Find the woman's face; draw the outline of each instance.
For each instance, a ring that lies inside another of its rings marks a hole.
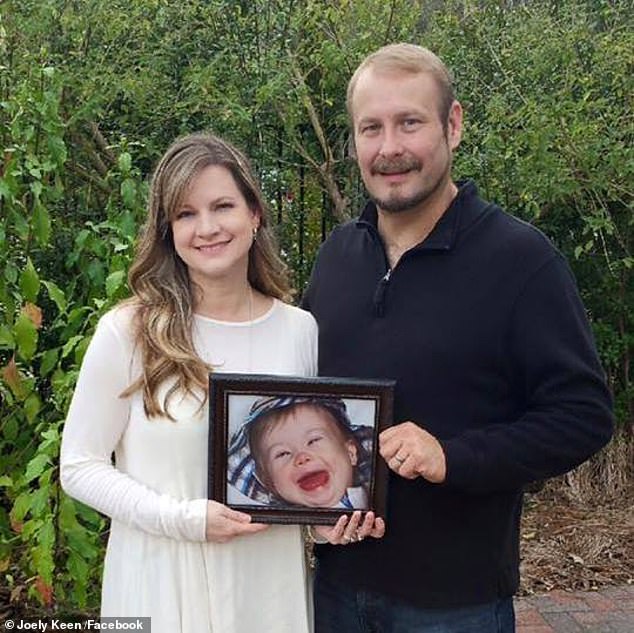
[[[206,281],[219,279],[240,280],[247,277],[248,255],[253,239],[253,230],[259,226],[260,218],[248,205],[230,171],[225,167],[213,165],[205,168],[194,178],[180,206],[175,210],[171,221],[175,250],[187,267],[192,281],[204,287]]]
[[[337,423],[330,413],[322,408],[305,405],[298,405],[280,419],[272,422],[271,428],[263,434],[260,446],[264,470],[268,475],[277,494],[290,503],[313,507],[336,507],[353,482],[353,468],[357,462],[357,449],[353,441],[344,437]]]

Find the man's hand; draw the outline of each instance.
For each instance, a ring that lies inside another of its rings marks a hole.
[[[379,443],[380,453],[392,470],[404,478],[413,479],[420,476],[432,483],[443,483],[446,476],[446,461],[444,452],[438,440],[429,433],[412,422],[408,421],[386,429],[379,435]]]
[[[365,537],[380,538],[385,534],[385,524],[382,518],[376,517],[372,511],[367,512],[364,518],[361,511],[356,511],[349,517],[346,515],[342,515],[334,526],[313,526],[312,530],[328,542],[335,545],[345,545],[355,542],[361,542]]]

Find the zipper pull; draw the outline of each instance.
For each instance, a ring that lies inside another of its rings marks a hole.
[[[380,280],[376,289],[373,302],[376,316],[381,318],[384,314],[385,300],[385,295],[392,272],[391,267]]]

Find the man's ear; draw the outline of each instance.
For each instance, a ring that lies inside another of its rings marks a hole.
[[[456,149],[460,144],[462,132],[463,112],[461,104],[456,100],[454,100],[450,108],[447,123],[447,141],[452,151]]]
[[[346,445],[346,449],[347,449],[350,460],[352,466],[356,466],[358,462],[358,458],[357,447],[354,441],[350,440],[347,440]]]

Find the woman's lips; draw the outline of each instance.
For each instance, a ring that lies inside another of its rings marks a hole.
[[[212,254],[222,249],[228,244],[230,240],[226,240],[219,243],[201,245],[195,248],[202,253]]]
[[[326,486],[330,478],[327,470],[321,470],[309,473],[301,477],[297,482],[300,488],[305,491],[312,491],[322,486]]]

